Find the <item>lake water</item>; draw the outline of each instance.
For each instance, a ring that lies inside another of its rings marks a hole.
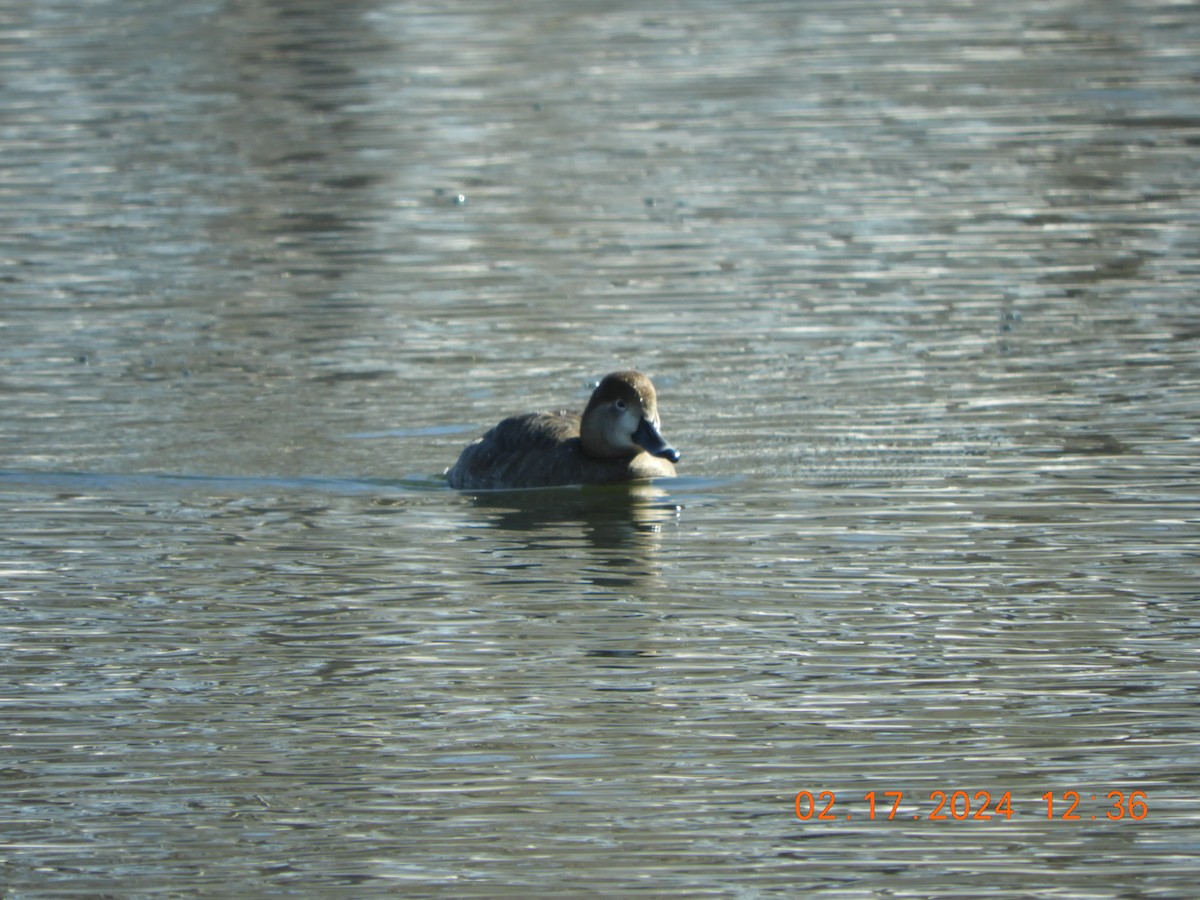
[[[167,2],[46,0],[0,11],[0,894],[8,900],[73,896],[1191,897],[1200,878],[1200,8],[1196,2],[624,3]],[[508,413],[582,405],[597,377],[627,366],[655,377],[666,436],[683,454],[678,479],[630,489],[459,495],[441,481],[463,444]]]

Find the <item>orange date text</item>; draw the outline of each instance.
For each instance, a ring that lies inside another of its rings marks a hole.
[[[795,817],[802,821],[844,821],[856,818],[869,820],[989,821],[998,820],[1011,821],[1018,811],[1014,804],[1011,791],[993,792],[986,790],[932,790],[926,799],[916,799],[916,792],[908,792],[909,801],[905,802],[906,792],[899,790],[873,791],[840,800],[833,790],[800,790],[794,800]],[[1049,791],[1041,795],[1041,807],[1031,800],[1018,810],[1027,814],[1043,814],[1046,819],[1061,821],[1105,820],[1116,821],[1124,819],[1140,821],[1149,814],[1148,796],[1144,791],[1111,790],[1104,794],[1067,790],[1059,793]]]

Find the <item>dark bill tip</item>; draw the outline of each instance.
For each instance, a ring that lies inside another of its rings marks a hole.
[[[668,446],[661,451],[653,455],[655,455],[667,459],[673,463],[679,462],[681,454],[673,448]]]

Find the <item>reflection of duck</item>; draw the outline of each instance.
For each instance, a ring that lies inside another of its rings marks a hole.
[[[680,456],[660,434],[655,390],[649,378],[637,371],[621,371],[606,376],[598,385],[582,415],[568,412],[534,413],[507,418],[466,447],[446,476],[451,487],[459,489],[508,489],[574,484],[600,484],[676,475],[674,464]]]
[[[554,546],[564,548],[621,551],[617,556],[596,556],[597,564],[640,572],[658,545],[661,532],[680,518],[682,507],[660,486],[645,481],[600,486],[567,486],[536,490],[482,491],[471,494],[469,499],[479,524],[505,532],[514,546],[539,547]],[[571,558],[574,566],[587,565],[577,554],[568,551],[563,558]],[[521,554],[521,565],[531,565],[530,558]]]

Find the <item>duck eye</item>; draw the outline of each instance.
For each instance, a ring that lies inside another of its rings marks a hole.
[[[619,399],[615,401],[615,406],[617,409],[622,411],[626,409],[627,403],[623,400]]]

